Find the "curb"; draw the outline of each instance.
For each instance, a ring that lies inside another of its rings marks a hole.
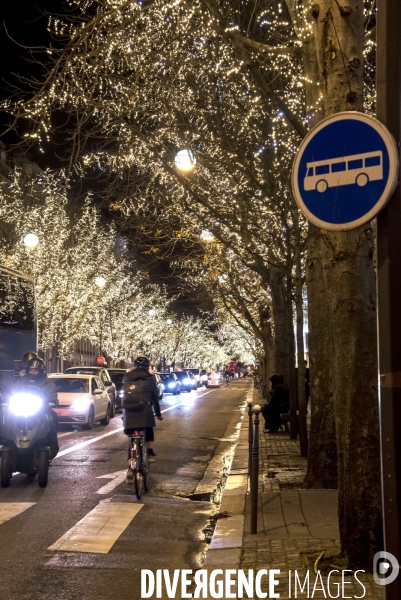
[[[245,411],[248,401],[253,400],[254,390],[253,384],[249,389],[244,404],[244,410],[242,414],[241,425],[239,429],[238,440],[222,497],[220,512],[230,513],[230,517],[219,519],[211,542],[206,554],[204,563],[205,567],[220,565],[229,565],[233,568],[239,568],[243,542],[245,518],[245,503],[248,486],[248,431]]]

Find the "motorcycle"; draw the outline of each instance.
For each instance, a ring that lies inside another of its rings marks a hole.
[[[30,393],[20,392],[11,396],[7,404],[3,406],[4,414],[2,432],[2,444],[0,462],[0,481],[2,487],[9,487],[13,472],[19,472],[24,473],[31,477],[38,475],[38,482],[40,487],[46,487],[48,482],[48,472],[51,453],[47,441],[47,437],[50,431],[51,416],[46,411],[46,405],[43,399],[38,395]]]

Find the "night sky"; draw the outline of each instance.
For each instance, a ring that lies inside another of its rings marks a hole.
[[[28,84],[24,84],[18,81],[18,76],[40,78],[43,72],[39,66],[32,63],[32,59],[28,50],[19,46],[20,45],[32,47],[47,46],[52,42],[51,37],[47,30],[48,16],[43,13],[62,14],[68,10],[63,0],[40,0],[36,2],[29,0],[10,0],[3,1],[0,11],[1,18],[0,35],[1,50],[0,71],[0,99],[3,100],[13,94],[12,85],[23,86],[28,93],[29,89]],[[4,132],[11,118],[3,112],[0,112],[0,132]],[[0,138],[4,143],[9,144],[15,142],[17,138],[15,133]],[[18,135],[24,134],[24,124],[20,125]],[[36,58],[40,61],[41,55],[35,54]],[[47,58],[43,53],[42,57]]]

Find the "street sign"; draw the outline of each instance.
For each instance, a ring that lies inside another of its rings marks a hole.
[[[255,360],[255,365],[259,365],[260,363],[260,359],[256,357]]]
[[[98,356],[96,359],[96,361],[98,365],[102,365],[105,364],[105,358],[102,356]]]
[[[371,220],[383,208],[396,186],[398,174],[398,154],[395,140],[385,126],[373,117],[359,112],[341,112],[325,119],[312,129],[302,141],[293,164],[292,175],[292,187],[295,200],[303,214],[315,225],[324,229],[342,231],[353,229]]]

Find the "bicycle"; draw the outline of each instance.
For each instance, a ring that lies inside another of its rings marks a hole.
[[[147,492],[149,488],[149,463],[147,450],[144,438],[144,431],[134,431],[134,433],[128,436],[130,439],[130,458],[129,467],[133,472],[135,488],[135,492],[138,500],[141,498],[143,491]]]

